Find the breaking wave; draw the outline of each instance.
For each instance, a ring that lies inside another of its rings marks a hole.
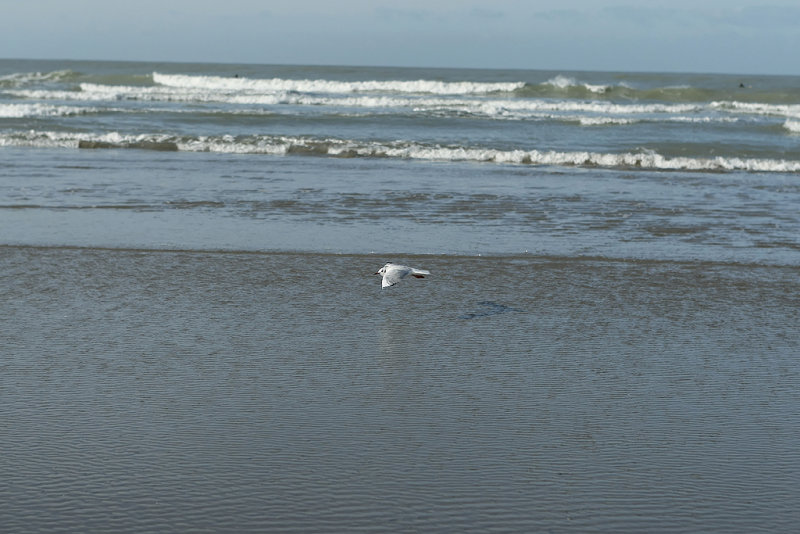
[[[523,87],[525,82],[497,83],[475,82],[448,82],[432,80],[394,81],[339,81],[319,79],[313,80],[306,79],[298,80],[276,78],[270,79],[258,79],[231,77],[178,75],[154,72],[152,76],[155,83],[163,86],[218,91],[242,91],[260,93],[290,92],[313,93],[343,93],[378,92],[431,94],[448,95],[480,94],[500,92],[512,92]]]
[[[158,87],[203,92],[266,94],[286,92],[318,94],[339,94],[378,93],[453,96],[473,96],[505,94],[515,97],[562,98],[595,98],[603,100],[632,101],[657,101],[677,103],[743,101],[743,103],[794,104],[797,98],[796,92],[773,88],[748,86],[746,90],[735,86],[702,87],[689,84],[660,86],[657,81],[645,79],[620,80],[618,76],[609,77],[610,82],[596,75],[591,77],[592,81],[580,80],[572,74],[557,74],[541,81],[532,81],[538,74],[520,72],[519,79],[514,81],[477,81],[429,79],[352,80],[274,78],[178,74],[158,72],[98,76],[78,73],[68,69],[49,72],[20,72],[0,76],[0,89],[15,89],[37,84],[62,85],[99,82],[121,86]]]
[[[800,120],[786,120],[783,125],[785,129],[792,133],[800,133]]]
[[[800,105],[755,103],[734,101],[715,101],[710,103],[709,107],[713,109],[758,115],[798,118],[800,118]]]
[[[194,103],[217,103],[238,106],[203,110],[209,114],[260,115],[274,112],[278,106],[305,106],[317,109],[330,109],[332,113],[344,116],[360,116],[373,113],[395,113],[444,117],[472,117],[499,120],[551,120],[577,123],[582,126],[628,125],[640,122],[685,122],[690,123],[737,122],[736,116],[703,115],[710,110],[694,104],[621,104],[599,101],[524,99],[416,97],[381,96],[377,95],[324,96],[288,93],[242,95],[238,94],[230,95],[155,87],[115,86],[92,84],[81,84],[80,91],[28,90],[9,91],[17,96],[40,100],[101,103],[125,101]],[[58,106],[36,103],[0,105],[0,117],[66,116],[99,112],[97,107]],[[106,111],[173,113],[192,111],[188,108],[150,109],[102,108]]]
[[[561,75],[559,75],[547,81],[542,85],[548,85],[561,90],[573,88],[582,88],[592,93],[602,94],[605,93],[611,89],[610,85],[582,83],[573,78]]]
[[[33,83],[50,82],[57,82],[67,80],[76,76],[76,73],[70,70],[60,70],[49,72],[32,72],[14,73],[0,76],[0,88],[10,88],[28,85]]]
[[[557,100],[506,98],[465,98],[421,97],[386,95],[347,95],[300,93],[289,91],[261,92],[232,92],[212,91],[205,88],[177,88],[157,86],[128,86],[81,83],[78,91],[56,90],[19,90],[7,92],[22,98],[47,100],[100,101],[131,100],[180,102],[214,102],[230,104],[271,105],[287,104],[292,105],[378,108],[409,108],[432,109],[445,108],[489,115],[500,115],[518,112],[557,111],[640,114],[647,113],[682,113],[703,111],[703,104],[617,103],[607,101]]]
[[[584,151],[503,150],[490,148],[451,146],[404,141],[384,142],[369,142],[343,139],[282,136],[177,136],[152,134],[126,135],[115,132],[102,135],[62,132],[30,132],[0,135],[0,146],[22,146],[109,149],[120,148],[249,154],[290,155],[410,159],[434,161],[453,161],[555,166],[615,168],[638,168],[656,170],[783,172],[800,172],[800,161],[750,158],[720,157],[707,158],[669,157],[650,151],[619,153],[603,153]]]
[[[723,122],[739,116],[756,116],[800,119],[800,105],[721,100],[692,102],[644,101],[637,100],[625,101],[595,98],[553,97],[520,97],[512,91],[514,87],[521,87],[525,83],[496,84],[477,82],[442,82],[422,80],[412,82],[392,81],[341,82],[326,80],[295,80],[277,79],[267,80],[154,74],[157,85],[118,85],[83,82],[69,88],[8,88],[5,93],[19,99],[70,102],[105,102],[128,101],[217,104],[236,106],[302,106],[320,108],[355,108],[432,114],[436,116],[468,116],[514,120],[558,118],[546,114],[580,113],[590,115],[577,120],[583,125],[614,124],[630,124],[641,119],[695,122]],[[567,88],[573,87],[574,79],[555,77],[550,83]],[[596,95],[603,93],[608,87],[577,84]]]
[[[699,121],[727,120],[718,116],[725,110],[779,116],[800,116],[800,110],[792,106],[765,105],[739,108],[721,103],[708,105],[689,103],[621,103],[594,100],[497,98],[424,96],[307,94],[290,92],[260,93],[226,93],[201,89],[107,85],[82,83],[77,91],[55,90],[12,90],[7,92],[21,98],[43,100],[100,102],[129,101],[194,103],[214,103],[245,106],[279,106],[283,105],[338,108],[356,108],[376,110],[403,110],[418,113],[434,113],[458,116],[476,116],[497,119],[522,120],[532,118],[555,118],[550,113],[588,113],[594,116],[581,120],[581,124],[631,124],[633,118],[649,115],[659,119],[688,114],[695,115],[680,120]],[[698,117],[701,113],[715,113],[714,118]],[[612,117],[598,120],[598,116]]]
[[[99,110],[91,108],[68,106],[58,106],[39,103],[31,103],[29,104],[0,104],[0,118],[18,118],[41,117],[70,116],[82,115],[94,113]]]

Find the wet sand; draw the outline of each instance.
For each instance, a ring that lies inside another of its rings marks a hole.
[[[800,412],[800,274],[795,267],[520,257],[331,255],[17,247],[0,247],[3,312],[0,321],[0,421],[0,516],[6,532],[83,531],[478,532],[787,532],[798,523]],[[433,271],[429,279],[405,281],[385,292],[373,272],[386,260],[403,261]]]

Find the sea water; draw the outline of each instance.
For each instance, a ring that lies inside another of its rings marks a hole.
[[[794,77],[425,69],[16,61],[0,62],[1,221],[6,244],[341,252],[578,255],[638,259],[693,260],[799,264],[800,82]]]
[[[0,522],[6,531],[389,531],[720,532],[787,531],[797,522],[800,323],[800,98],[798,78],[765,76],[31,61],[2,60],[0,64],[0,418]],[[406,262],[433,274],[383,291],[375,271],[386,261]]]

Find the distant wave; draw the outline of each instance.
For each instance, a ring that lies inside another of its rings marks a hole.
[[[548,85],[560,89],[567,89],[575,87],[583,88],[592,93],[602,94],[605,93],[611,89],[611,85],[581,83],[573,78],[559,75],[547,81],[542,85]]]
[[[316,96],[285,93],[270,95],[226,95],[190,92],[152,87],[111,86],[92,84],[81,84],[81,91],[24,90],[10,91],[16,95],[33,99],[101,103],[121,101],[212,103],[235,104],[236,108],[210,108],[203,111],[208,114],[263,115],[276,112],[275,107],[286,105],[305,106],[329,110],[334,115],[360,117],[374,113],[392,113],[422,115],[437,117],[474,117],[498,120],[547,120],[575,123],[584,126],[630,125],[640,122],[677,122],[692,123],[737,122],[736,116],[704,116],[702,107],[688,104],[615,104],[610,102],[590,101],[510,99],[476,99],[429,97],[423,98],[380,96]],[[56,106],[40,103],[0,105],[0,118],[7,118],[81,115],[103,111],[126,113],[184,113],[197,111],[189,108],[141,108]]]
[[[69,106],[58,106],[39,103],[29,103],[24,104],[0,104],[0,118],[14,118],[66,116],[84,115],[96,112],[98,109],[92,108]]]
[[[606,168],[640,168],[658,170],[778,172],[800,172],[800,161],[750,158],[720,157],[709,158],[671,157],[648,151],[621,153],[602,153],[583,151],[498,150],[489,148],[431,145],[406,141],[380,142],[283,136],[216,136],[126,135],[114,132],[102,135],[61,132],[42,132],[28,131],[0,135],[0,146],[17,146],[107,148],[130,148],[200,152],[255,154],[414,159],[436,161],[462,161],[555,166],[582,166]]]
[[[732,111],[757,115],[766,115],[783,117],[800,118],[800,105],[782,104],[772,104],[731,101],[715,101],[710,104],[709,108],[725,111]]]
[[[479,94],[498,92],[511,92],[524,86],[524,82],[498,83],[472,82],[446,82],[433,80],[395,81],[340,81],[319,79],[315,80],[269,79],[257,79],[230,77],[163,74],[154,71],[152,76],[155,83],[169,87],[230,91],[242,91],[262,93],[280,92],[327,93],[385,92],[450,95]]]
[[[708,123],[713,122],[737,122],[736,117],[711,117],[680,115],[666,116],[666,109],[658,106],[631,106],[623,107],[605,103],[584,103],[580,105],[567,102],[532,102],[441,100],[434,99],[412,100],[387,97],[353,97],[338,99],[339,107],[358,108],[364,111],[334,111],[333,115],[360,117],[374,113],[407,113],[443,117],[461,117],[466,116],[513,120],[539,119],[572,123],[590,127],[599,126],[628,125],[647,121]],[[197,113],[185,108],[143,108],[59,106],[36,102],[30,103],[0,104],[0,118],[75,116],[104,112],[127,113]],[[98,103],[119,100],[136,100],[147,94],[146,101],[161,101],[172,96],[149,92],[149,87],[147,93],[136,91],[137,98],[124,98],[125,89],[110,91],[103,89],[88,97],[88,101]],[[207,109],[204,113],[222,115],[267,115],[276,112],[264,106],[264,99],[260,105],[243,98],[241,108]],[[282,95],[266,100],[273,105],[305,103],[310,106],[332,106],[331,99],[323,99]],[[694,107],[676,106],[671,109],[674,113],[695,111]],[[60,100],[66,100],[76,92],[56,92]],[[647,113],[661,115],[657,117],[646,117]],[[196,96],[189,101],[198,101]]]
[[[59,70],[50,72],[32,72],[14,73],[0,76],[0,88],[9,87],[18,87],[34,83],[59,81],[69,79],[75,77],[76,73],[70,70]]]
[[[434,96],[357,95],[311,94],[282,91],[255,93],[231,93],[203,88],[176,88],[156,86],[128,86],[81,83],[78,91],[50,90],[16,90],[7,92],[18,97],[45,100],[106,101],[127,100],[193,102],[214,102],[234,104],[269,105],[287,104],[292,105],[387,108],[412,108],[435,109],[445,108],[490,116],[522,112],[558,111],[637,114],[648,113],[683,113],[703,111],[702,104],[622,103],[562,99],[558,100],[509,98],[446,98]]]
[[[567,117],[567,120],[571,119],[583,126],[597,126],[620,125],[626,125],[635,123],[640,121],[635,119],[622,117],[594,116],[586,116],[582,117]]]
[[[240,95],[272,95],[282,93],[317,95],[380,94],[406,95],[481,96],[503,95],[515,98],[562,98],[616,101],[708,104],[712,102],[735,102],[741,100],[741,107],[765,105],[796,107],[797,93],[783,89],[749,87],[745,90],[736,85],[712,88],[687,85],[673,85],[665,86],[634,84],[619,79],[610,84],[601,80],[590,82],[578,79],[573,75],[559,74],[542,81],[448,81],[432,79],[400,80],[351,80],[268,78],[253,78],[233,76],[208,76],[152,72],[148,75],[136,74],[124,74],[103,77],[103,83],[114,83],[106,87],[130,88],[138,87],[145,99],[148,93],[144,88],[155,86],[153,93],[176,94],[182,93]],[[71,91],[67,84],[96,83],[98,78],[66,69],[49,72],[22,72],[0,76],[0,89],[21,89],[42,84],[59,85],[66,91]]]
[[[785,129],[792,133],[800,133],[800,121],[796,120],[786,120],[786,121],[783,125]]]
[[[157,85],[151,86],[80,83],[75,90],[8,88],[5,93],[21,99],[85,102],[143,101],[190,103],[213,103],[243,106],[279,106],[283,105],[340,108],[358,108],[376,110],[403,110],[419,114],[430,113],[435,116],[475,116],[493,119],[523,120],[527,119],[552,118],[548,113],[576,113],[590,115],[577,121],[584,125],[611,124],[630,124],[643,118],[651,120],[676,120],[700,122],[728,121],[731,117],[746,115],[800,119],[800,104],[775,104],[718,100],[709,102],[623,102],[607,100],[574,98],[523,98],[501,93],[420,93],[398,91],[383,93],[361,93],[349,90],[340,92],[332,91],[313,92],[308,86],[305,93],[288,89],[280,90],[275,86],[269,91],[228,90],[210,85],[192,86],[177,86]],[[238,80],[234,78],[220,78],[220,80]]]

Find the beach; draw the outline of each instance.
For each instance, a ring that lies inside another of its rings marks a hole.
[[[411,257],[433,273],[381,292],[372,256],[3,247],[0,252],[5,300],[3,382],[3,494],[0,515],[9,531],[299,531],[540,531],[705,532],[788,531],[797,519],[798,365],[798,273],[793,268],[538,258]]]
[[[800,414],[800,192],[796,78],[713,75],[1,60],[0,67],[0,376],[0,526],[7,533],[54,532],[789,532],[798,522]],[[431,271],[383,290],[377,271],[388,260]]]

